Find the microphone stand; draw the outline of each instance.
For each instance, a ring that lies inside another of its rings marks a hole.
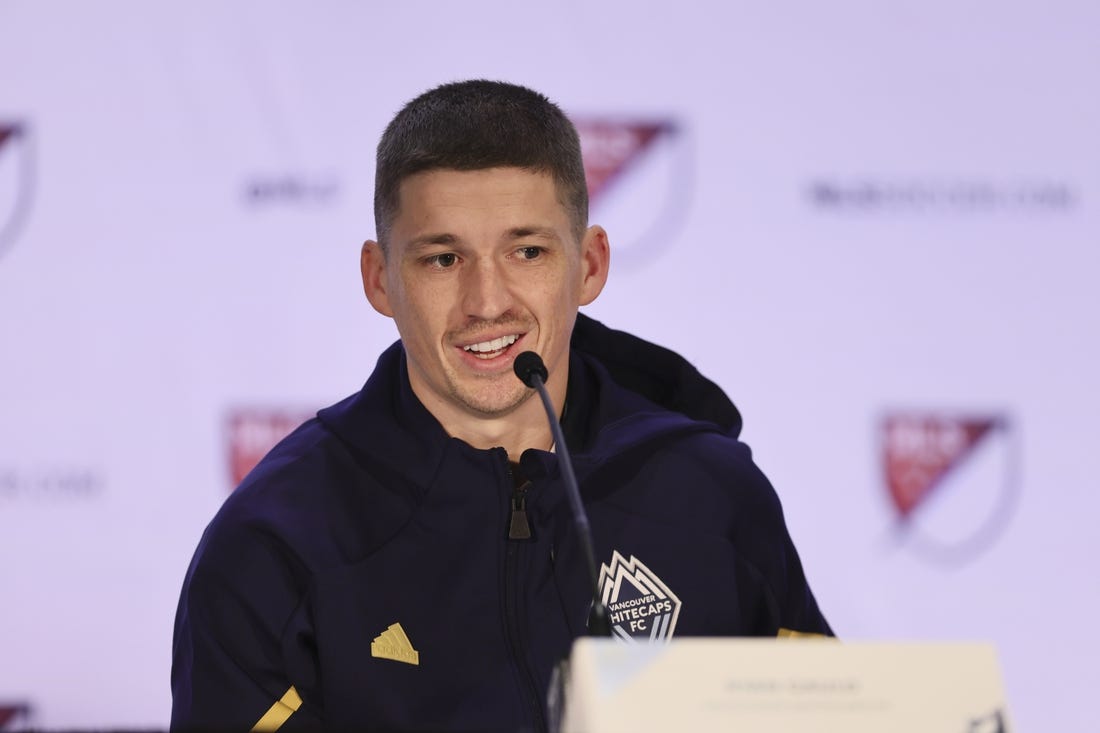
[[[526,385],[537,390],[545,409],[563,473],[577,531],[578,540],[582,549],[589,573],[592,597],[592,604],[588,620],[588,634],[595,637],[610,637],[611,633],[607,610],[600,595],[597,568],[594,553],[590,524],[582,502],[571,459],[551,398],[545,386],[548,372],[540,356],[536,352],[526,351],[517,356],[513,366],[517,377]]]

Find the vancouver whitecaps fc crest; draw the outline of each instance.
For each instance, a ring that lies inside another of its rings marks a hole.
[[[618,551],[614,551],[610,565],[604,564],[600,568],[599,585],[602,601],[607,609],[613,635],[623,641],[632,642],[641,640],[654,641],[668,641],[673,635],[681,607],[681,602],[662,580],[632,554],[628,561]]]

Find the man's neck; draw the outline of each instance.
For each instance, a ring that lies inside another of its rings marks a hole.
[[[416,395],[428,410],[440,423],[448,435],[460,439],[478,449],[489,449],[502,446],[507,452],[509,460],[517,462],[524,451],[530,448],[549,450],[553,447],[553,437],[541,399],[533,389],[526,399],[513,410],[505,415],[494,417],[473,414],[450,403],[434,402],[429,395]],[[566,392],[564,384],[547,385],[557,418],[561,418]],[[412,390],[417,393],[415,385]]]
[[[530,448],[550,450],[554,440],[538,395],[533,395],[512,414],[505,418],[481,419],[474,421],[466,420],[452,427],[443,422],[444,429],[451,435],[479,449],[502,447],[507,451],[509,460],[513,462],[518,462],[523,452]],[[537,413],[531,409],[532,416],[518,414],[527,411],[528,406],[537,408]]]

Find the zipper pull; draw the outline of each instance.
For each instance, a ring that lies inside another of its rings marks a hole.
[[[514,490],[511,501],[511,512],[508,535],[508,540],[530,540],[533,534],[528,520],[526,509],[526,493],[532,484],[528,481]]]

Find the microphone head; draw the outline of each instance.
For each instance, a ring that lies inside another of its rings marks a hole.
[[[516,357],[513,364],[515,374],[527,387],[536,388],[536,382],[535,377],[537,376],[541,382],[545,383],[548,377],[548,372],[541,358],[535,351],[525,351]]]

